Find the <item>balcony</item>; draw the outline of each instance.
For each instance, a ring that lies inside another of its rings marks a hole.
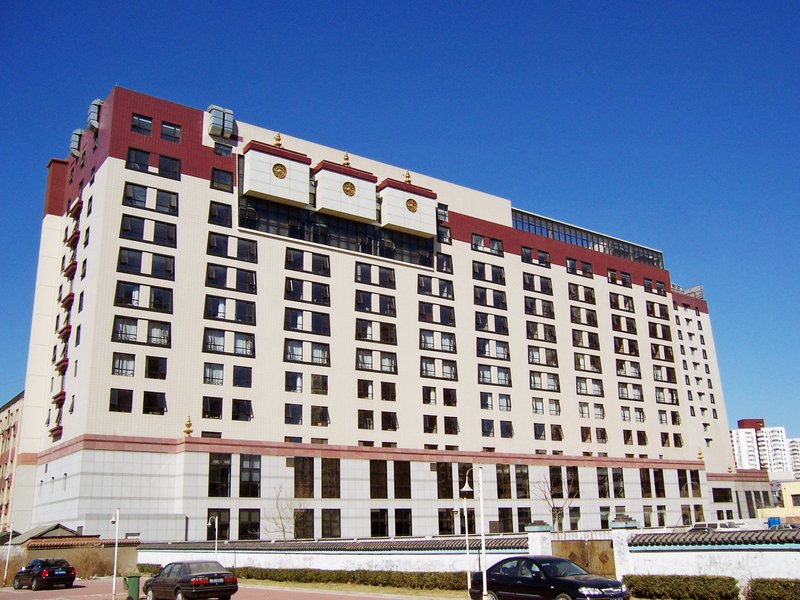
[[[72,328],[70,323],[65,323],[58,332],[58,337],[64,340],[68,339],[71,333]]]
[[[68,309],[72,306],[74,299],[74,292],[69,292],[61,301],[61,305],[63,309]]]
[[[66,370],[69,364],[69,360],[67,356],[63,356],[59,361],[55,363],[56,370],[63,374]]]
[[[78,226],[76,225],[66,241],[66,244],[70,247],[74,249],[77,243],[80,238],[80,231]]]
[[[55,407],[59,407],[63,404],[66,397],[66,392],[63,390],[55,394],[52,398],[52,403],[57,406]]]
[[[64,268],[64,273],[65,277],[71,279],[74,275],[77,269],[77,259],[72,259]]]
[[[83,206],[83,200],[79,200],[73,204],[68,213],[69,217],[75,218],[79,217]]]

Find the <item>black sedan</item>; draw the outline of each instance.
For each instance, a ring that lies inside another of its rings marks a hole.
[[[553,556],[519,556],[502,560],[487,569],[487,591],[489,600],[589,600],[598,598],[629,599],[630,595],[625,585],[614,579],[590,574],[574,563],[566,559]],[[477,572],[472,575],[469,593],[472,600],[480,600],[482,596],[482,572]]]
[[[212,598],[227,600],[238,591],[238,581],[236,577],[216,561],[181,561],[168,564],[155,576],[146,580],[143,587],[147,600],[171,599],[178,600],[190,600]]]
[[[61,585],[71,588],[76,577],[76,571],[65,559],[33,559],[27,565],[23,566],[15,576],[13,582],[13,589],[19,589],[28,586],[34,591],[51,587],[55,585]]]

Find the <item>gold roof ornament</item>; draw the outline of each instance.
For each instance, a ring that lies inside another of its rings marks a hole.
[[[411,184],[411,175],[409,171],[407,169],[404,175],[404,182],[407,184]]]
[[[348,153],[346,152],[345,152],[342,165],[346,167],[350,167],[350,158]]]
[[[729,464],[727,467],[727,469],[728,473],[732,473],[733,471],[732,466]]]
[[[704,456],[702,450],[698,448],[697,457],[699,461],[703,461],[704,460]]]
[[[193,431],[191,417],[187,416],[184,427],[184,433],[185,437],[189,437],[192,435]]]
[[[283,147],[282,146],[281,136],[279,132],[274,136],[274,146],[279,148]]]

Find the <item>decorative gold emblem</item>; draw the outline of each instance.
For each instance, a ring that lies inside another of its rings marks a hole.
[[[277,163],[273,166],[272,171],[275,177],[279,179],[284,179],[287,174],[287,169],[283,164]]]
[[[356,191],[356,189],[355,185],[351,182],[347,181],[342,185],[342,189],[343,191],[346,195],[351,197],[355,195]]]
[[[416,200],[409,198],[406,202],[406,206],[407,210],[413,213],[415,213],[416,212],[418,208],[418,204]]]

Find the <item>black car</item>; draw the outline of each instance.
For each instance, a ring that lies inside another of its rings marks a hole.
[[[487,569],[487,588],[489,600],[590,600],[598,598],[629,599],[630,595],[625,585],[614,579],[590,574],[574,563],[566,559],[554,556],[519,556],[502,560]],[[472,577],[469,592],[471,600],[480,600],[482,595],[482,572],[476,572]]]
[[[13,582],[13,589],[19,589],[28,586],[34,591],[51,587],[55,585],[61,585],[71,588],[76,577],[76,570],[65,559],[33,559],[27,565],[23,566],[15,576]]]
[[[200,560],[202,561],[181,561],[168,564],[155,576],[146,580],[143,587],[147,600],[167,599],[172,600],[188,600],[214,598],[221,600],[227,600],[238,591],[238,581],[236,577],[216,561]]]

